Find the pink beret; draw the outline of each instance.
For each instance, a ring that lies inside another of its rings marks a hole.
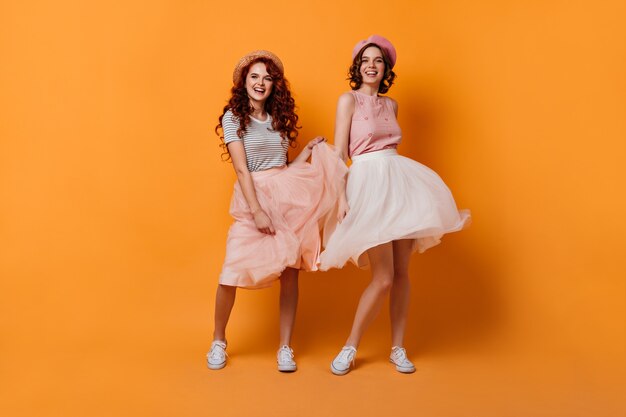
[[[368,39],[360,41],[356,44],[353,50],[352,55],[353,60],[365,45],[374,44],[380,47],[385,53],[390,60],[391,68],[393,68],[396,62],[397,55],[394,47],[389,40],[381,36],[377,35],[371,35]]]

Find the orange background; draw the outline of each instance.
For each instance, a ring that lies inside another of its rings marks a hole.
[[[621,416],[626,410],[621,396],[626,388],[625,182],[626,132],[626,6],[620,1],[410,1],[220,2],[146,0],[127,2],[0,2],[0,414],[7,416],[565,416]],[[353,45],[373,32],[389,37],[398,49],[397,82],[389,94],[399,101],[404,140],[399,151],[435,169],[450,186],[461,208],[471,208],[475,222],[469,230],[444,238],[443,244],[412,260],[413,287],[407,346],[419,372],[410,376],[397,374],[387,362],[390,329],[384,312],[363,339],[355,372],[341,379],[331,375],[327,365],[345,340],[360,293],[369,280],[368,272],[355,269],[301,275],[301,298],[294,344],[300,370],[291,376],[277,373],[274,360],[277,338],[277,289],[239,292],[229,331],[230,366],[218,373],[206,370],[204,356],[211,339],[214,290],[224,254],[229,200],[235,176],[230,164],[222,163],[214,126],[229,93],[232,67],[250,49],[269,48],[282,58],[300,110],[302,142],[320,133],[331,138],[336,99],[347,87],[345,77]]]

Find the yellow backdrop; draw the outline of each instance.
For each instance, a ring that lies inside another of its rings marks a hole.
[[[626,323],[625,250],[626,62],[625,4],[619,1],[307,1],[137,1],[3,1],[0,6],[0,414],[7,416],[440,416],[619,416],[624,412]],[[444,238],[443,244],[412,260],[413,287],[407,346],[419,370],[411,376],[399,375],[385,362],[389,347],[388,317],[383,312],[364,339],[355,371],[342,379],[331,375],[327,366],[347,335],[357,300],[370,275],[353,267],[327,273],[302,274],[300,306],[294,343],[300,371],[292,375],[277,374],[273,357],[277,342],[277,289],[239,292],[229,331],[231,363],[222,372],[208,372],[203,358],[211,340],[213,299],[229,225],[228,206],[235,175],[230,164],[222,163],[214,126],[230,92],[232,68],[240,56],[256,48],[270,49],[282,58],[300,111],[302,142],[318,134],[331,138],[336,98],[348,88],[345,79],[353,44],[373,33],[390,38],[398,50],[397,83],[389,92],[399,103],[399,120],[405,136],[399,151],[435,169],[450,186],[461,208],[471,208],[475,222],[469,230]]]

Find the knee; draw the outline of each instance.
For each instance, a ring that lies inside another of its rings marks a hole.
[[[376,278],[373,283],[376,287],[380,293],[388,293],[390,290],[393,284],[393,275],[391,274],[382,274],[377,277]]]

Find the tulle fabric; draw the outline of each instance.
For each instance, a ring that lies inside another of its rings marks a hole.
[[[444,234],[461,230],[469,224],[471,218],[468,210],[458,211],[450,190],[433,170],[411,159],[398,155],[395,148],[353,156],[348,178],[346,192],[349,208],[348,213],[340,224],[330,221],[324,228],[324,243],[325,249],[320,256],[320,269],[341,268],[349,260],[359,267],[367,267],[369,263],[366,251],[375,246],[395,240],[406,239],[414,239],[414,251],[423,252],[439,243]]]
[[[230,228],[227,239],[225,260],[219,280],[220,284],[249,288],[261,288],[271,286],[285,268],[289,267],[311,271],[317,271],[321,246],[320,225],[324,224],[336,203],[339,191],[343,189],[347,168],[345,164],[334,152],[328,144],[320,143],[313,148],[311,162],[294,163],[286,167],[251,173],[260,206],[270,218],[276,231],[275,235],[267,235],[257,229],[254,220],[238,181],[235,185],[231,202],[230,213],[234,221]]]

